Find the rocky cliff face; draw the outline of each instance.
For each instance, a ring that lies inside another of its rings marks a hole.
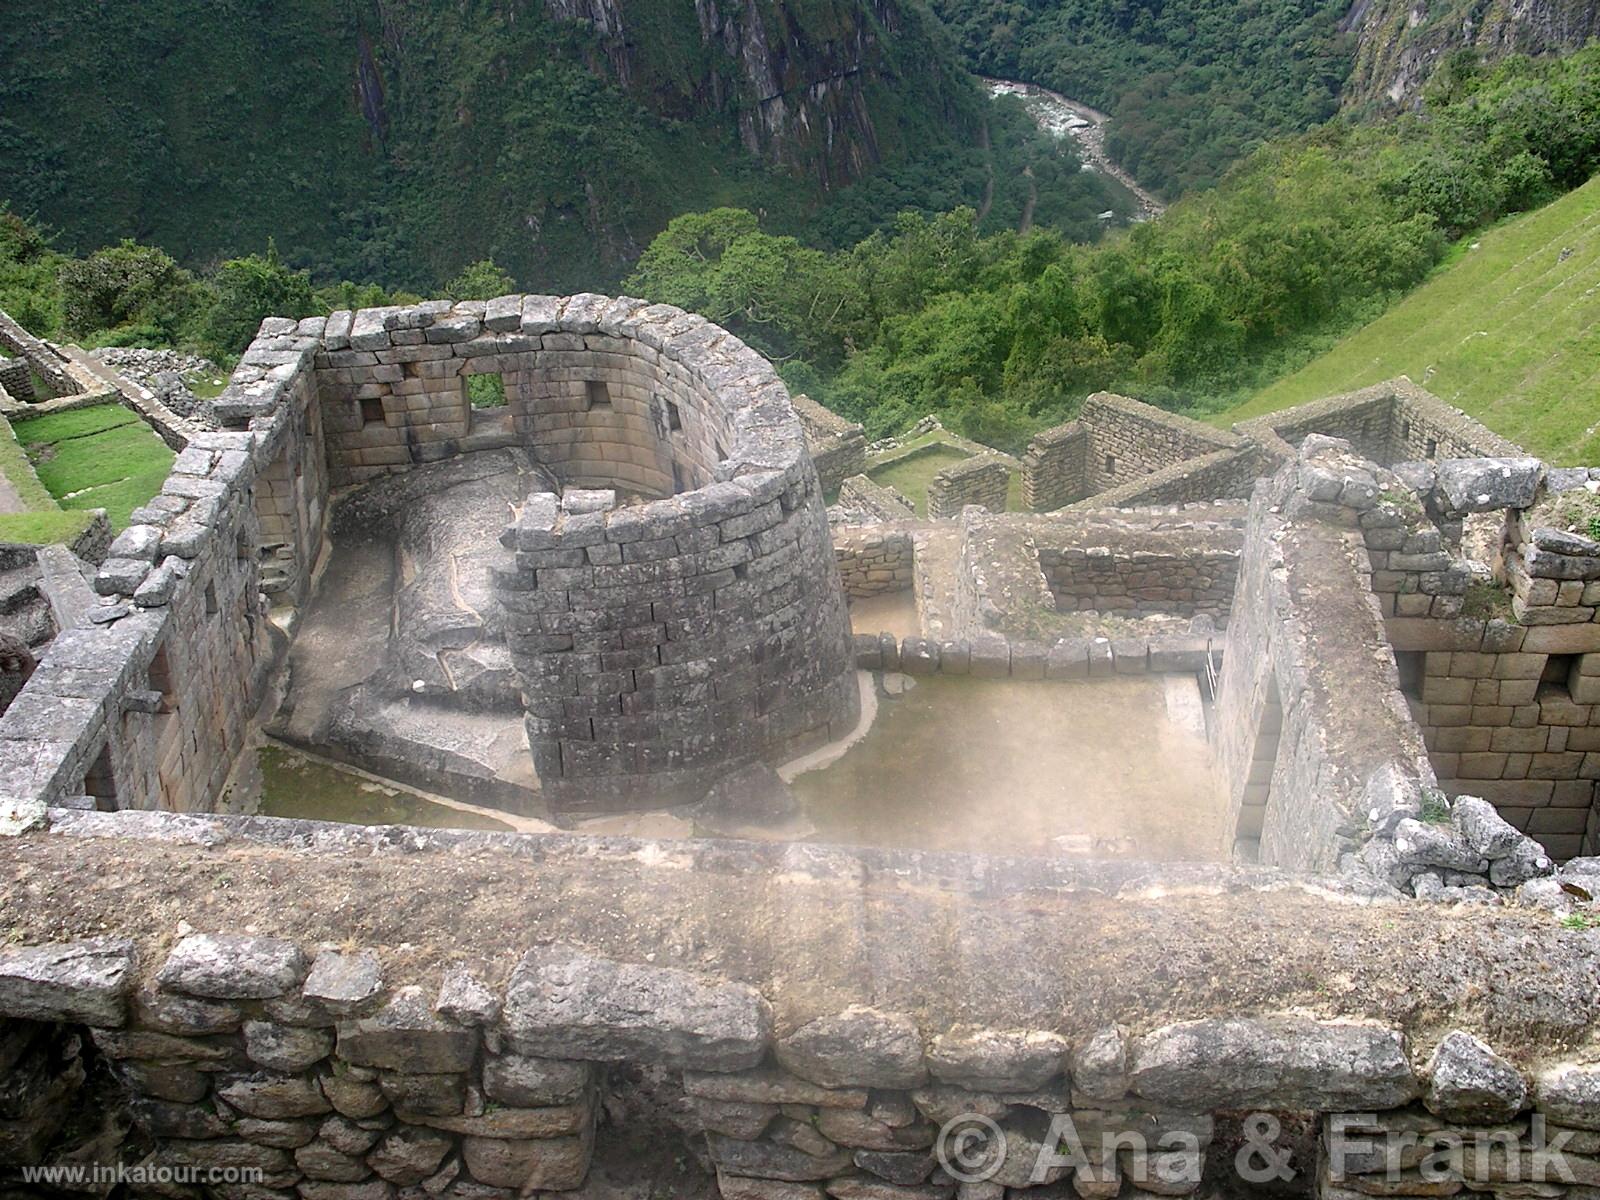
[[[679,17],[658,0],[546,0],[546,16],[588,24],[602,49],[608,71],[623,87],[661,115],[687,120],[713,113],[733,118],[745,150],[771,164],[811,177],[828,190],[857,180],[898,147],[908,131],[898,128],[895,100],[917,99],[920,119],[963,124],[962,113],[971,113],[972,83],[955,69],[948,50],[933,44],[938,35],[927,13],[911,0],[813,0],[807,3],[780,3],[773,0],[691,0]],[[698,32],[697,44],[685,44],[685,25]],[[665,44],[659,36],[666,22],[677,26]]]
[[[1455,49],[1473,48],[1490,60],[1515,53],[1544,54],[1574,50],[1600,34],[1600,4],[1593,0],[1356,0],[1343,24],[1358,35],[1355,65],[1345,95],[1348,106],[1413,107],[1420,101],[1421,90],[1437,64]]]

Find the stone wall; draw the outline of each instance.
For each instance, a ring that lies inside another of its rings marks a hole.
[[[93,583],[101,601],[83,625],[63,631],[0,723],[0,761],[6,795],[25,805],[73,803],[92,807],[208,811],[214,806],[244,747],[274,654],[274,636],[261,608],[263,554],[281,565],[285,530],[295,530],[292,596],[303,595],[319,545],[326,495],[312,365],[319,344],[310,327],[275,319],[266,321],[235,374],[235,406],[246,388],[257,418],[249,430],[194,434],[156,497],[132,513],[130,526],[114,539]],[[262,501],[261,477],[276,472],[291,463],[289,509]],[[261,524],[264,507],[279,524],[267,543]]]
[[[1097,393],[1085,399],[1077,420],[1041,433],[1031,440],[1023,461],[1023,499],[1032,511],[1047,511],[1092,498],[1095,507],[1156,503],[1177,503],[1244,496],[1258,473],[1256,457],[1245,454],[1242,439],[1179,415],[1112,393]]]
[[[1059,610],[1122,613],[1172,613],[1189,616],[1205,613],[1217,619],[1218,627],[1225,626],[1232,605],[1239,553],[1233,548],[1209,553],[1201,543],[1177,553],[1135,549],[1122,554],[1115,546],[1068,546],[1039,548],[1039,561]]]
[[[992,635],[1048,644],[1058,636],[1072,638],[1083,632],[1069,613],[1092,612],[1113,617],[1133,617],[1159,613],[1177,617],[1206,616],[1214,628],[1225,624],[1232,602],[1243,510],[1237,504],[1219,504],[1131,511],[1094,511],[1033,515],[970,513],[963,519],[961,544],[954,584],[956,629],[963,636]]]
[[[915,576],[915,539],[908,529],[879,525],[862,527],[835,526],[832,539],[835,557],[846,594],[853,598],[862,598],[906,590],[912,587]]]
[[[1418,460],[1521,455],[1520,448],[1403,377],[1346,394],[1333,396],[1239,423],[1234,430],[1262,447],[1275,461],[1286,462],[1302,439],[1312,433],[1348,440],[1360,455],[1383,466]]]
[[[405,946],[289,933],[285,925],[348,907],[344,897],[309,895],[296,915],[265,911],[258,930],[155,931],[130,914],[91,939],[39,939],[0,950],[0,1040],[12,1063],[0,1172],[44,1161],[245,1168],[260,1174],[237,1195],[308,1200],[437,1196],[484,1200],[580,1189],[595,1153],[648,1116],[668,1130],[648,1152],[709,1159],[724,1200],[952,1200],[961,1168],[964,1197],[1066,1185],[1076,1193],[1235,1194],[1245,1138],[1283,1154],[1275,1195],[1505,1189],[1506,1159],[1536,1145],[1531,1117],[1548,1122],[1569,1167],[1538,1195],[1582,1200],[1600,1165],[1594,1127],[1600,1072],[1577,1045],[1596,1016],[1594,948],[1526,912],[1443,921],[1423,907],[1267,872],[1245,881],[1216,866],[1116,867],[808,847],[701,846],[434,831],[401,846],[391,830],[338,830],[318,823],[59,812],[54,829],[25,843],[31,857],[118,855],[133,879],[174,864],[201,874],[235,863],[240,894],[276,895],[250,868],[289,847],[333,878],[359,855],[369,884],[387,888],[397,866],[421,885],[447,866],[466,904],[507,867],[545,880],[552,921],[529,939],[522,913],[496,918],[517,932],[486,955],[456,953],[449,935],[422,922]],[[1345,1127],[1373,1135],[1502,1128],[1500,1158],[1458,1161],[1454,1185],[1422,1182],[1413,1156],[1386,1183],[1383,1154],[1339,1142]],[[1104,902],[1123,922],[1163,929],[1177,952],[1159,958],[1038,956],[1036,939],[1088,918]],[[582,873],[637,916],[609,934],[567,888]],[[66,1113],[124,1116],[138,1137],[56,1140]],[[1243,946],[1210,905],[1217,892],[1260,918],[1259,940]],[[1428,1004],[1397,1006],[1381,985],[1423,976],[1437,987]],[[1340,959],[1353,927],[1404,940],[1417,968],[1378,941]],[[1342,960],[1353,976],[1342,994],[1298,1004]],[[736,911],[715,924],[687,915],[698,902]],[[981,1134],[959,1158],[949,1138],[963,1127]],[[1085,964],[1116,972],[1116,990],[1098,988]],[[1538,999],[1502,984],[1508,978],[1537,980]],[[1260,1112],[1281,1114],[1273,1134],[1249,1122]],[[642,1077],[658,1081],[648,1100],[627,1089]],[[164,848],[160,868],[141,861],[152,845]],[[1262,1001],[1240,1001],[1238,988],[1262,988]],[[571,937],[581,921],[601,946]],[[779,930],[757,911],[788,914]]]
[[[36,398],[33,381],[26,360],[19,358],[0,359],[0,390],[14,400],[23,403],[31,402]]]
[[[1090,435],[1081,421],[1072,421],[1039,433],[1030,440],[1022,460],[1022,500],[1026,510],[1037,512],[1052,511],[1082,498],[1088,493],[1086,459],[1090,446]]]
[[[85,390],[67,358],[48,343],[34,336],[8,315],[0,310],[0,346],[24,360],[57,397],[73,395]],[[12,398],[22,402],[30,398],[12,392]]]
[[[985,455],[970,458],[945,468],[934,475],[927,488],[927,514],[930,519],[954,518],[967,506],[974,505],[992,512],[1004,512],[1007,506],[1009,471],[1006,462],[994,456]]]
[[[1086,483],[1094,493],[1134,481],[1140,477],[1221,449],[1236,449],[1239,438],[1190,419],[1123,396],[1102,392],[1087,397],[1077,420],[1090,431],[1090,444],[1086,452]]]
[[[1273,481],[1259,485],[1252,499],[1212,730],[1218,775],[1230,804],[1238,856],[1297,869],[1331,871],[1366,841],[1372,792],[1399,787],[1415,797],[1437,784],[1420,733],[1410,719],[1377,602],[1368,588],[1369,564],[1361,534],[1338,523],[1291,519],[1285,505],[1304,495],[1298,464],[1289,464]]]
[[[866,439],[861,425],[848,421],[802,394],[791,397],[805,434],[808,448],[825,494],[832,495],[838,492],[843,481],[864,471],[866,462]]]
[[[587,350],[547,349],[536,369],[566,387],[566,369],[549,369],[546,358],[577,362],[586,355],[642,381],[612,391],[615,406],[639,406],[610,429],[634,430],[649,413],[648,450],[633,444],[618,461],[605,446],[563,440],[554,459],[551,443],[534,440],[533,451],[559,475],[625,487],[649,473],[638,453],[660,456],[669,500],[618,506],[615,491],[567,489],[565,496],[531,495],[502,540],[515,556],[495,582],[509,620],[507,639],[530,708],[528,735],[544,794],[558,806],[650,807],[697,796],[731,766],[758,756],[777,763],[843,734],[855,725],[859,699],[850,660],[847,618],[819,483],[786,390],[769,364],[719,328],[675,309],[597,298],[565,302],[554,338],[578,339]],[[610,332],[582,333],[597,321]],[[644,403],[644,371],[652,389]]]

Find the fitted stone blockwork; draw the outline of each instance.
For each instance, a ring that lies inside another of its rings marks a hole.
[[[507,639],[529,709],[528,734],[544,793],[558,807],[638,807],[697,797],[728,767],[756,758],[779,762],[845,733],[859,712],[842,588],[834,566],[820,484],[788,394],[768,363],[718,327],[669,307],[578,297],[559,316],[564,349],[557,352],[593,399],[605,392],[616,411],[635,403],[633,423],[618,426],[630,440],[620,458],[577,439],[561,441],[557,457],[540,437],[545,416],[531,416],[532,448],[560,476],[580,479],[587,489],[530,496],[502,540],[513,553],[495,579],[507,621]],[[612,313],[602,333],[581,334],[590,310]],[[617,493],[639,490],[665,498],[619,505]]]

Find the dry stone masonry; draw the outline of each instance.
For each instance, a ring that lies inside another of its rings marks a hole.
[[[407,306],[265,323],[212,412],[224,429],[170,426],[180,451],[169,479],[102,555],[92,585],[0,716],[0,799],[15,943],[0,951],[0,1195],[22,1166],[102,1153],[157,1167],[249,1168],[258,1180],[198,1193],[247,1200],[487,1200],[583,1193],[596,1154],[642,1111],[713,1176],[724,1200],[1036,1200],[1228,1194],[1253,1111],[1276,1114],[1296,1172],[1277,1195],[1591,1200],[1600,1179],[1600,1060],[1594,1043],[1600,756],[1600,475],[1532,460],[1401,380],[1221,433],[1117,397],[1093,396],[1075,423],[1036,438],[1022,467],[1025,502],[1066,512],[1004,514],[1007,463],[977,455],[939,474],[925,519],[861,474],[860,430],[788,395],[770,365],[712,323],[669,307],[585,294]],[[1085,863],[714,839],[669,842],[358,826],[216,815],[249,763],[258,712],[349,527],[406,526],[395,602],[381,604],[381,683],[430,713],[503,714],[524,725],[538,790],[557,813],[722,803],[746,785],[781,790],[772,767],[854,730],[861,688],[855,669],[1086,688],[1115,675],[1188,674],[1214,700],[1206,722],[1234,849],[1231,863]],[[846,601],[913,591],[917,636],[850,631]],[[1392,1160],[1372,1142],[1467,1140],[1498,1137],[1426,1177],[1415,1144]],[[983,1118],[967,1148],[994,1169],[963,1178],[940,1133],[955,1119]],[[1565,1136],[1568,1174],[1531,1182],[1515,1172]],[[132,1131],[96,1141],[84,1115],[118,1114]],[[435,507],[434,486],[460,489],[468,508]]]

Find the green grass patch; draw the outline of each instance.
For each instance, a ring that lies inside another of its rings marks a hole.
[[[52,509],[28,513],[0,515],[0,543],[43,545],[73,542],[94,519],[94,513],[86,511],[64,511]]]
[[[869,470],[869,477],[878,484],[898,490],[912,502],[919,516],[926,516],[927,490],[934,476],[939,472],[972,456],[962,451],[942,445],[916,454],[900,458],[884,466]]]
[[[184,376],[184,380],[190,391],[199,399],[214,399],[224,391],[229,381],[229,373],[220,369],[216,371],[191,371]]]
[[[171,467],[174,454],[136,414],[117,405],[105,405],[53,414],[22,423],[18,434],[43,485],[64,509],[106,509],[114,529],[126,528],[131,511],[156,495]]]
[[[12,427],[4,418],[0,418],[0,473],[18,493],[24,506],[29,509],[56,511],[56,502],[36,476]]]
[[[497,374],[475,374],[467,377],[467,390],[470,404],[473,409],[487,409],[504,407],[508,403],[503,377]]]
[[[975,455],[949,442],[946,434],[938,429],[905,442],[900,446],[877,457],[877,466],[870,458],[866,473],[875,483],[896,489],[912,501],[919,516],[926,516],[927,489],[933,477],[939,472]],[[1021,476],[1019,471],[1009,470],[1006,511],[1022,511]]]
[[[1506,222],[1465,242],[1431,277],[1383,315],[1304,367],[1214,419],[1224,425],[1404,375],[1531,451],[1559,464],[1593,463],[1600,451],[1600,181],[1599,177],[1545,207]]]

